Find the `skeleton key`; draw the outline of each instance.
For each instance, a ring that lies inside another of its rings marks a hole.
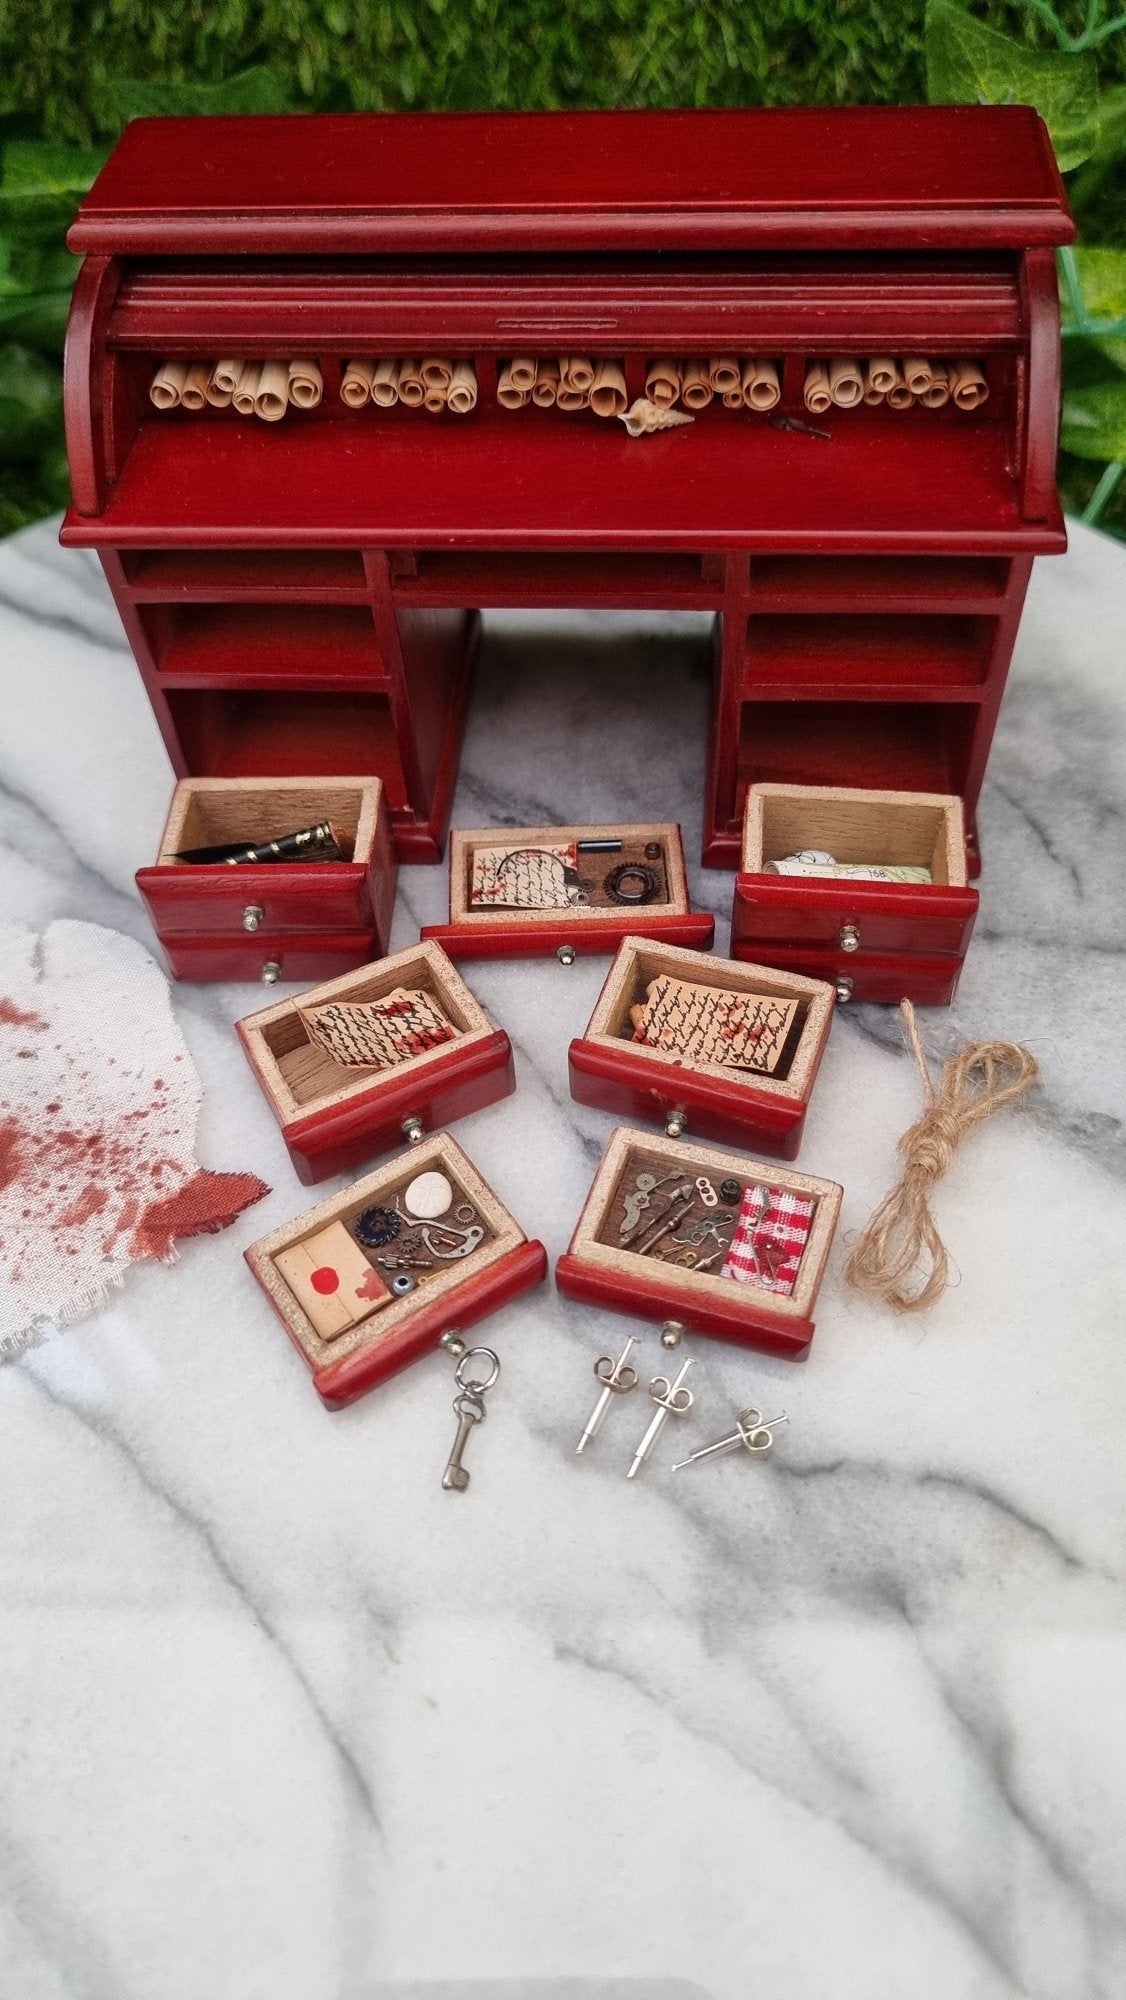
[[[492,1350],[485,1348],[473,1348],[461,1354],[455,1373],[459,1391],[453,1402],[453,1409],[458,1418],[458,1430],[442,1479],[443,1490],[464,1491],[470,1483],[470,1475],[461,1463],[462,1455],[471,1432],[486,1417],[485,1396],[500,1374],[500,1361]],[[487,1363],[487,1372],[483,1377],[474,1373],[474,1362]]]
[[[459,1420],[455,1441],[442,1478],[442,1485],[445,1490],[464,1491],[469,1485],[470,1475],[460,1462],[468,1438],[475,1426],[484,1421],[486,1414],[484,1402],[481,1396],[470,1391],[463,1391],[454,1399],[453,1408]]]

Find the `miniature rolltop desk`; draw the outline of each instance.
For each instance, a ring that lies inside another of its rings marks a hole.
[[[400,858],[436,859],[445,836],[481,607],[699,608],[717,613],[713,707],[706,776],[705,860],[734,867],[748,783],[843,784],[960,795],[974,869],[974,812],[1034,554],[1064,548],[1055,481],[1059,336],[1053,248],[1073,232],[1045,127],[1026,107],[923,108],[139,120],[130,126],[81,208],[68,242],[84,255],[67,340],[65,399],[73,498],[62,540],[98,549],[176,772],[204,776],[376,773],[384,783]],[[620,366],[628,402],[643,396],[653,357],[766,356],[781,394],[770,411],[712,400],[689,424],[633,439],[613,416],[497,399],[509,359],[578,355]],[[272,423],[243,423],[232,408],[154,410],[148,386],[164,358],[315,356],[324,378],[321,403]],[[839,356],[969,357],[986,392],[976,408],[855,406],[809,416],[809,367]],[[467,412],[347,406],[340,383],[350,358],[432,355],[470,363],[477,401]]]

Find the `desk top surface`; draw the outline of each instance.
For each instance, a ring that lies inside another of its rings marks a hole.
[[[1031,107],[951,106],[480,114],[380,114],[137,120],[129,126],[80,209],[68,241],[75,250],[144,254],[402,251],[723,249],[779,246],[840,247],[1017,246],[1068,241],[1073,229],[1046,128]]]

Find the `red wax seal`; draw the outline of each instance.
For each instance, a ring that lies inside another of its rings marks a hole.
[[[339,1287],[340,1281],[338,1273],[333,1267],[323,1266],[317,1269],[311,1274],[310,1283],[316,1292],[326,1295],[335,1292]]]

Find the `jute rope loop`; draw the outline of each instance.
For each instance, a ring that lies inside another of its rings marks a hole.
[[[928,1208],[932,1187],[947,1172],[953,1153],[970,1130],[1025,1095],[1038,1075],[1037,1061],[1023,1045],[1001,1041],[970,1043],[947,1062],[936,1090],[932,1082],[910,1000],[903,1000],[900,1009],[927,1099],[923,1116],[899,1140],[897,1149],[906,1164],[900,1179],[874,1211],[846,1266],[845,1279],[856,1288],[880,1297],[898,1312],[924,1311],[937,1302],[949,1282],[949,1256]]]

